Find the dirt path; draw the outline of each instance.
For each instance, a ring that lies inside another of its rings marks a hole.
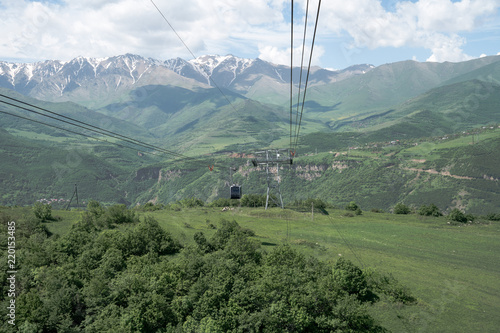
[[[417,172],[425,172],[431,174],[435,174],[444,176],[448,176],[457,179],[465,179],[470,180],[474,179],[473,177],[461,176],[453,175],[448,171],[439,172],[436,170],[431,169],[411,168],[406,167],[401,169]]]

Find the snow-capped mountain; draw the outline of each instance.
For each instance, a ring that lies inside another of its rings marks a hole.
[[[282,65],[277,65],[258,59],[244,59],[229,55],[225,56],[207,55],[188,61],[179,58],[165,61],[164,64],[170,69],[183,76],[192,78],[206,83],[213,86],[215,84],[242,92],[247,91],[249,87],[263,76],[270,78],[279,83],[289,84],[290,80],[290,67]],[[310,83],[315,84],[328,83],[337,81],[353,75],[362,74],[375,67],[371,65],[356,65],[340,71],[334,71],[318,68],[313,68],[310,78]],[[300,72],[300,68],[294,68],[293,75],[294,84],[299,84]]]
[[[277,65],[258,59],[244,59],[230,55],[224,56],[208,55],[187,61],[179,58],[162,61],[130,54],[105,58],[93,58],[79,57],[67,62],[54,60],[32,63],[16,63],[0,62],[0,87],[9,88],[26,95],[45,100],[69,100],[80,102],[85,99],[112,96],[147,85],[170,85],[190,88],[216,86],[226,88],[245,95],[261,80],[272,81],[279,85],[290,83],[290,67]],[[342,71],[333,71],[315,68],[310,75],[310,84],[321,84],[333,82],[354,75],[363,73],[374,67],[369,65],[357,65]],[[294,68],[294,83],[298,83],[300,69]]]

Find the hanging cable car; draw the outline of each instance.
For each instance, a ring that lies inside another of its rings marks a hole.
[[[241,186],[239,185],[234,184],[230,186],[230,199],[241,199],[242,193]]]
[[[232,173],[234,171],[236,171],[236,168],[232,167],[230,167],[230,183],[232,184],[230,187],[230,199],[241,199],[242,193],[241,186],[234,183],[233,184]]]

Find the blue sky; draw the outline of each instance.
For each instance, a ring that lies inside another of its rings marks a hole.
[[[410,1],[388,0],[322,0],[313,64],[332,69],[340,69],[359,63],[381,64],[412,59],[417,61],[458,62],[489,55],[497,55],[500,51],[500,0],[414,0]],[[190,59],[191,55],[160,15],[150,0],[58,0],[50,1],[0,0],[0,60],[22,62],[40,61],[48,59],[69,60],[77,56],[102,57],[131,53],[162,60],[178,57]],[[260,58],[274,63],[289,64],[290,46],[290,0],[153,0],[185,43],[196,56],[207,54],[233,55],[245,58]],[[295,1],[295,38],[294,59],[299,59],[306,0]],[[309,44],[319,0],[309,0],[310,12],[307,45]]]

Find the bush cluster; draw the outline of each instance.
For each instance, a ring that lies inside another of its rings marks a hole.
[[[454,222],[463,223],[472,222],[476,219],[475,218],[474,216],[470,214],[466,214],[457,208],[454,208],[447,216],[450,221]]]
[[[209,207],[237,207],[239,204],[239,200],[232,199],[226,198],[219,198],[219,199],[212,201],[209,205]]]
[[[443,215],[439,209],[435,204],[431,204],[429,205],[423,205],[419,208],[418,213],[419,215],[426,216],[431,216],[438,217]]]
[[[51,204],[44,204],[38,201],[33,205],[32,210],[36,218],[37,218],[43,222],[47,222],[48,221],[53,220],[52,212],[52,208]]]
[[[403,299],[398,285],[394,286],[392,280],[374,282],[365,272],[351,262],[342,258],[333,265],[301,254],[288,245],[280,245],[269,251],[263,251],[259,242],[252,239],[253,231],[240,227],[236,221],[222,220],[211,238],[200,232],[194,234],[194,245],[184,247],[150,216],[139,220],[130,211],[120,206],[107,209],[96,202],[90,202],[87,211],[68,233],[59,237],[50,235],[39,220],[33,217],[31,221],[19,221],[20,264],[16,278],[19,293],[16,297],[16,325],[21,332],[290,332],[386,332],[371,317],[366,307],[379,298],[376,293],[394,294],[396,299]],[[8,331],[7,320],[0,323],[0,331]],[[119,228],[110,228],[124,223],[131,223]],[[5,278],[1,288],[8,288]],[[0,313],[5,316],[6,306]],[[30,234],[24,232],[29,225]]]
[[[266,203],[266,195],[252,194],[244,194],[240,200],[241,204],[241,206],[248,207],[264,207]]]
[[[134,210],[129,209],[123,204],[114,205],[107,208],[103,206],[98,202],[94,200],[90,200],[87,206],[87,211],[83,213],[82,217],[84,222],[94,225],[99,228],[110,228],[116,225],[128,223],[133,223],[138,222],[138,219],[134,211]]]
[[[351,201],[345,208],[345,210],[349,211],[353,211],[355,215],[362,215],[362,211],[360,207],[353,201]],[[348,216],[347,214],[346,216]]]
[[[396,214],[410,214],[411,212],[411,208],[408,206],[402,203],[398,203],[394,206],[393,211],[393,213]]]

